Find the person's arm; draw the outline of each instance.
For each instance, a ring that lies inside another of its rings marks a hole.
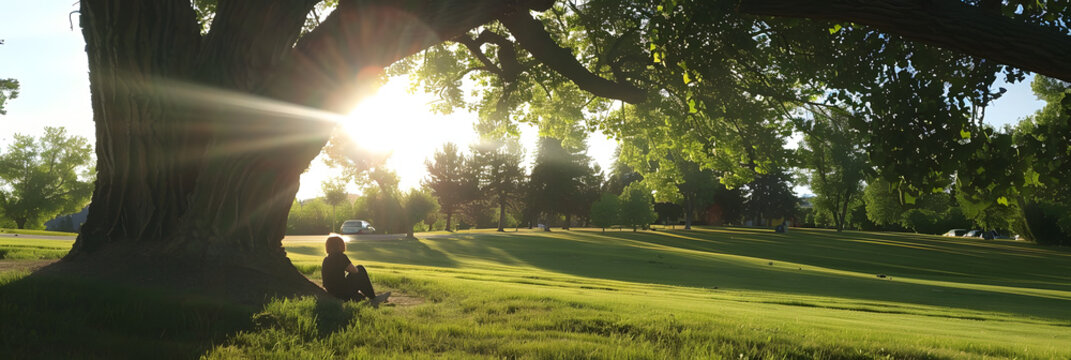
[[[350,273],[357,273],[358,271],[355,266],[351,263],[347,265],[346,271]]]

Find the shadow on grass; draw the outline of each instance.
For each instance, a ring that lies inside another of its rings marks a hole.
[[[458,263],[443,252],[433,249],[426,244],[425,240],[408,239],[393,241],[352,241],[347,244],[347,251],[355,264],[359,264],[363,260],[370,260],[402,264],[442,267],[458,267]]]
[[[1038,269],[1037,265],[1015,262],[1021,257],[967,247],[958,251],[974,252],[966,255],[921,249],[911,246],[892,246],[865,242],[857,243],[847,234],[798,234],[792,237],[776,237],[773,233],[748,229],[726,235],[699,231],[679,232],[604,233],[581,231],[559,232],[549,236],[534,234],[523,236],[488,236],[479,241],[459,241],[452,239],[435,239],[434,246],[449,254],[493,258],[495,253],[507,253],[510,258],[547,271],[586,277],[633,282],[708,288],[740,289],[878,301],[887,301],[1010,313],[1046,318],[1071,319],[1067,296],[1049,296],[1014,291],[1006,292],[896,281],[901,277],[949,281],[966,284],[991,284],[1030,289],[1022,283],[1033,279],[1026,272]],[[863,276],[806,269],[811,266],[858,273]],[[1058,261],[1044,264],[1054,272],[1067,266]],[[1060,290],[1068,289],[1060,282],[1048,284]],[[996,265],[1009,262],[1015,269],[1001,268]],[[887,241],[911,242],[905,239],[883,238]],[[840,237],[841,241],[831,243],[827,237]],[[886,278],[878,278],[876,274],[891,274]],[[783,264],[786,260],[803,265]],[[978,269],[986,263],[990,268]]]
[[[59,359],[72,358],[195,358],[230,335],[251,325],[250,318],[255,309],[203,299],[110,284],[65,278],[41,276],[27,277],[25,272],[15,273],[0,273],[0,348],[5,349],[3,358]]]
[[[241,305],[213,299],[187,296],[172,292],[53,276],[29,276],[28,272],[0,272],[0,359],[184,359],[197,358],[243,331],[256,331],[279,326],[294,319],[278,322],[272,307],[280,307],[280,300],[266,300],[263,306]],[[298,301],[315,301],[310,314],[303,314],[304,321],[314,321],[317,336],[322,338],[339,331],[354,318],[354,308],[332,298],[315,298]]]

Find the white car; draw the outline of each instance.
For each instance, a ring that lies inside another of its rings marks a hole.
[[[353,234],[370,234],[375,232],[375,228],[367,221],[363,220],[346,220],[342,225],[340,229],[340,233],[348,235]]]
[[[961,237],[965,235],[968,231],[969,230],[963,229],[952,229],[943,234],[943,236],[952,237]]]
[[[981,238],[983,234],[983,230],[970,230],[970,231],[963,235],[963,237]]]

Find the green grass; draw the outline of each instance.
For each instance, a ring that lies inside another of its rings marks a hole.
[[[0,228],[0,234],[9,234],[32,235],[61,236],[77,236],[77,233],[68,232],[52,231],[44,230],[22,229],[16,229]]]
[[[154,345],[173,350],[165,354],[178,357],[200,354],[208,358],[613,358],[765,358],[812,359],[1071,358],[1071,251],[1008,241],[982,241],[909,234],[796,230],[787,235],[759,229],[711,228],[691,231],[624,232],[589,230],[538,232],[469,231],[411,241],[353,241],[347,247],[351,259],[368,267],[379,290],[394,290],[400,305],[373,310],[364,304],[306,298],[277,300],[260,309],[237,309],[205,300],[178,299],[119,288],[96,291],[89,285],[22,281],[20,273],[0,275],[0,346],[30,357],[41,349],[58,358],[76,351],[82,356],[108,357],[147,354]],[[284,243],[296,267],[311,278],[318,279],[323,250],[319,242]],[[31,338],[27,334],[59,324],[70,337],[91,329],[97,334],[67,342],[68,337]]]
[[[30,237],[20,237],[18,238],[0,238],[0,260],[35,260],[58,259],[64,256],[69,250],[73,242],[69,240],[38,239]]]

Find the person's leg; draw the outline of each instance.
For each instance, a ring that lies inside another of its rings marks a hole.
[[[349,273],[346,278],[348,283],[354,289],[360,292],[365,297],[370,298],[374,298],[376,295],[371,283],[366,269],[360,265],[356,266],[358,273]]]

